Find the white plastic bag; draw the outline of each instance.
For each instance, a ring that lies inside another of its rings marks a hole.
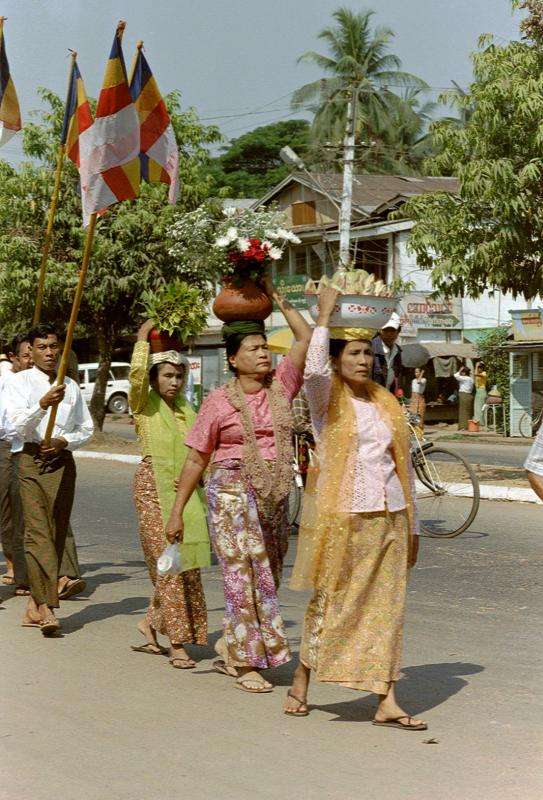
[[[181,573],[181,560],[179,544],[175,542],[167,547],[160,556],[157,562],[157,571],[160,576],[171,575],[176,575]]]

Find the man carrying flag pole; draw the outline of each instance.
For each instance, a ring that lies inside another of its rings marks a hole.
[[[3,28],[6,17],[0,17],[0,146],[9,141],[22,127],[19,104],[15,88],[11,76],[6,53]]]
[[[60,191],[61,179],[64,158],[66,154],[79,169],[79,155],[80,139],[92,126],[92,114],[76,59],[78,54],[71,50],[71,59],[68,88],[61,138],[57,159],[54,186],[52,194],[42,253],[35,310],[34,314],[33,325],[37,325],[40,321],[43,302],[47,261],[51,245],[53,228]]]
[[[142,179],[150,183],[164,183],[170,186],[168,197],[170,203],[175,204],[179,190],[178,172],[179,164],[178,148],[169,114],[154,77],[143,52],[143,41],[137,43],[137,50],[132,67],[130,89],[139,117],[141,132],[140,159]]]

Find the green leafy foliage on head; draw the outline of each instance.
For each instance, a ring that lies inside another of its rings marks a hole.
[[[153,321],[159,330],[167,333],[171,336],[177,335],[182,342],[186,342],[201,333],[206,326],[207,318],[206,304],[200,290],[182,280],[175,280],[152,292],[148,290],[142,293],[141,302],[145,318]]]
[[[444,294],[477,297],[491,288],[531,298],[543,291],[543,274],[541,256],[543,249],[543,45],[536,42],[512,42],[500,47],[489,37],[482,37],[480,50],[474,55],[474,80],[468,92],[451,91],[443,99],[456,104],[466,123],[459,126],[458,121],[444,120],[433,123],[432,134],[437,155],[427,162],[427,172],[438,175],[456,175],[460,183],[459,194],[431,193],[412,198],[393,216],[413,219],[415,223],[409,243],[420,265],[432,271],[433,285]]]

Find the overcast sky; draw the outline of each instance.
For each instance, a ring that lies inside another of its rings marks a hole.
[[[311,66],[295,64],[298,56],[307,49],[323,50],[315,35],[330,22],[330,15],[342,0],[0,0],[0,13],[8,17],[5,30],[9,62],[25,120],[39,105],[36,88],[43,85],[65,95],[68,65],[67,48],[78,50],[80,67],[89,95],[97,95],[118,18],[128,21],[124,41],[125,57],[129,65],[138,38],[145,41],[147,57],[163,92],[181,89],[184,103],[196,107],[201,117],[220,125],[226,136],[234,137],[258,125],[293,116],[289,108],[290,93],[300,85],[320,76]],[[432,97],[453,80],[465,87],[471,79],[470,55],[481,32],[494,33],[500,43],[518,37],[518,16],[512,16],[509,0],[379,0],[374,20],[390,27],[397,33],[392,47],[402,60],[404,69],[422,77],[432,88]],[[2,157],[17,161],[20,150],[15,137],[0,152]],[[345,3],[355,10],[364,10],[373,4]]]

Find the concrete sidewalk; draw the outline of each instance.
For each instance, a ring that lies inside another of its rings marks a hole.
[[[377,699],[333,685],[315,684],[310,694],[311,714],[307,719],[289,719],[281,713],[282,700],[292,675],[293,663],[269,674],[278,687],[272,695],[248,695],[236,689],[230,679],[211,672],[212,645],[220,634],[223,601],[221,577],[215,568],[205,572],[205,586],[209,612],[210,646],[191,650],[201,660],[195,671],[172,670],[165,658],[132,653],[129,646],[139,642],[135,627],[147,604],[151,589],[140,549],[130,493],[133,466],[81,460],[73,523],[88,587],[85,597],[62,604],[63,639],[47,640],[38,631],[19,627],[24,601],[0,589],[2,633],[2,707],[0,793],[2,800],[199,800],[358,800],[377,797],[395,800],[539,800],[543,795],[540,672],[542,595],[537,585],[541,575],[541,510],[532,505],[483,503],[473,530],[453,541],[423,540],[421,558],[409,588],[403,675],[397,693],[408,710],[427,719],[431,729],[424,734],[378,729],[370,724]],[[292,649],[297,652],[307,594],[291,593],[286,582],[279,595]],[[288,564],[292,564],[295,541],[291,543]]]

